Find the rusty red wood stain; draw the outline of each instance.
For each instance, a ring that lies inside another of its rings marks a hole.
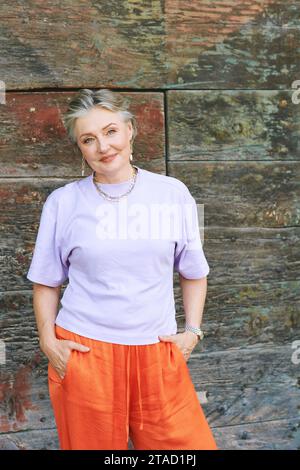
[[[31,94],[23,93],[21,94],[15,93],[8,96],[6,112],[9,110],[15,118],[15,126],[19,133],[27,140],[39,141],[43,142],[67,136],[61,117],[61,111],[59,106],[53,98],[53,94],[49,95],[36,93]]]
[[[221,5],[218,1],[218,4],[209,0],[199,0],[193,4],[190,0],[166,0],[165,5],[165,14],[167,49],[171,51],[173,47],[178,47],[178,39],[182,38],[183,48],[197,47],[197,51],[206,50],[218,43],[223,42],[226,37],[238,30],[244,25],[253,20],[257,15],[262,13],[269,5],[276,4],[276,0],[245,0],[241,1],[233,0],[227,0]],[[199,35],[199,40],[195,41],[194,35]],[[190,36],[193,36],[193,41],[190,41]],[[184,16],[178,16],[184,12]],[[186,60],[186,56],[181,58]]]
[[[138,103],[135,107],[135,113],[138,117],[138,132],[139,138],[143,141],[148,141],[148,146],[149,153],[156,153],[163,143],[162,140],[162,135],[161,131],[164,127],[164,116],[163,111],[161,107],[161,103],[157,100],[153,100],[152,102],[146,102]],[[151,137],[149,140],[149,136]]]
[[[0,376],[0,401],[2,404],[2,408],[0,416],[0,432],[6,432],[19,430],[21,424],[27,421],[26,412],[30,410],[39,410],[38,406],[33,404],[31,400],[31,381],[32,365],[21,366],[12,381],[8,373],[2,373]]]

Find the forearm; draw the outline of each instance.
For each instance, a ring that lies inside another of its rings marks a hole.
[[[192,326],[198,328],[201,326],[203,313],[205,302],[207,290],[207,279],[206,277],[199,279],[187,279],[180,275],[179,276],[181,289],[186,322]]]
[[[56,339],[55,332],[55,324],[60,296],[60,287],[50,287],[38,284],[34,284],[33,291],[33,307],[37,325],[40,344],[42,350],[45,345],[49,344]]]

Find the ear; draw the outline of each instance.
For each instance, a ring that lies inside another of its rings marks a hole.
[[[133,127],[131,121],[128,122],[129,133],[130,137],[129,140],[131,140],[133,136]]]

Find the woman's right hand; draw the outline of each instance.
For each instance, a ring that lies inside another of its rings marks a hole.
[[[89,352],[90,348],[79,343],[69,340],[57,339],[52,340],[51,343],[40,345],[41,349],[47,357],[52,366],[60,377],[62,379],[64,378],[66,371],[68,361],[70,356],[73,349],[83,352]]]

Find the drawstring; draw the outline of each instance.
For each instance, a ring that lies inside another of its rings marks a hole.
[[[127,441],[128,443],[129,437],[129,375],[130,367],[129,369],[130,361],[130,350],[128,347],[127,364],[127,377],[126,392],[127,398],[126,396],[127,401],[126,412],[126,429]]]
[[[130,348],[128,348],[127,363],[127,373],[126,394],[127,409],[126,412],[126,429],[127,443],[129,439],[129,387],[130,387],[129,383],[130,379]],[[142,401],[141,396],[140,377],[139,356],[138,352],[137,347],[135,347],[136,352],[136,356],[137,378],[138,383],[139,405],[141,417],[141,420],[139,429],[142,430],[143,428],[143,422]]]
[[[137,367],[137,371],[138,387],[139,399],[139,403],[141,418],[140,428],[138,429],[142,430],[143,428],[143,420],[142,403],[141,395],[140,380],[140,374],[139,359],[139,355],[136,346],[136,355],[137,361],[136,359]]]

